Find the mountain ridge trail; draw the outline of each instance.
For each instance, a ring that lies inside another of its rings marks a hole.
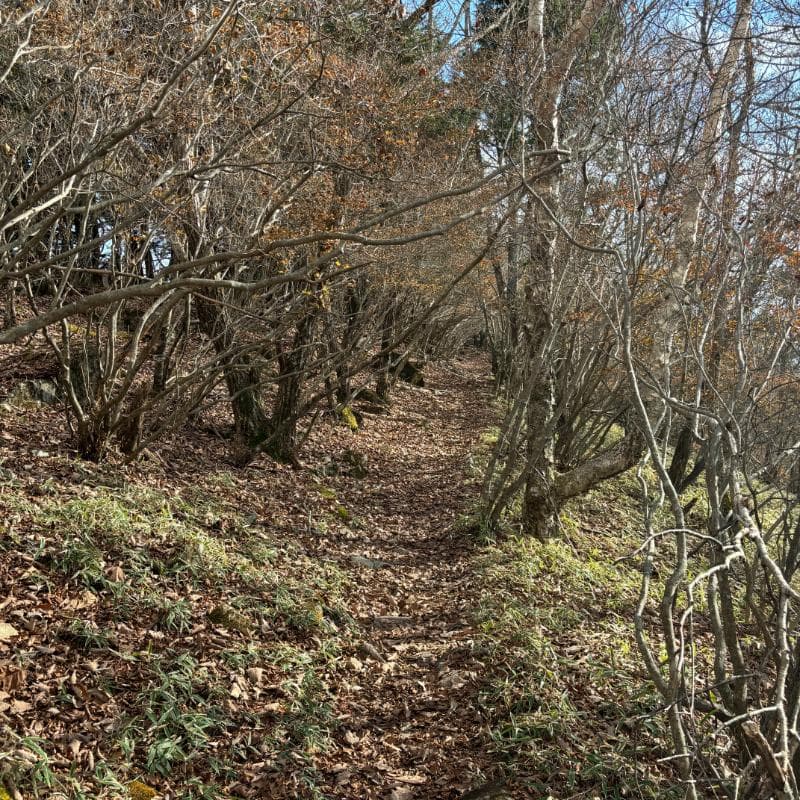
[[[341,535],[323,537],[307,544],[337,558],[359,586],[351,605],[363,642],[348,662],[356,675],[344,677],[336,687],[335,711],[340,724],[335,751],[323,769],[329,777],[322,793],[333,798],[455,799],[490,780],[493,766],[484,746],[486,723],[475,703],[484,667],[472,619],[476,597],[472,563],[474,541],[457,527],[460,516],[469,512],[480,492],[479,476],[469,473],[469,459],[491,421],[491,383],[485,362],[471,355],[427,371],[425,389],[398,386],[402,408],[414,403],[415,419],[403,414],[371,417],[356,441],[370,468],[365,481],[335,481],[341,502],[357,523]]]

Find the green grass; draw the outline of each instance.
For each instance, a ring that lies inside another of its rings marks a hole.
[[[73,771],[52,765],[61,759],[63,743],[32,739],[0,754],[0,779],[27,798],[64,796],[68,800],[127,798],[132,779],[188,800],[230,798],[219,788],[236,780],[240,765],[268,760],[281,763],[299,786],[298,797],[317,797],[316,761],[327,746],[335,723],[327,678],[353,627],[344,599],[349,579],[333,562],[312,557],[223,501],[211,501],[196,491],[184,497],[136,487],[82,487],[72,495],[53,493],[30,500],[19,492],[0,489],[0,509],[19,524],[0,529],[0,549],[25,553],[30,563],[28,580],[66,592],[76,603],[56,631],[59,642],[108,666],[101,688],[119,702],[115,725],[109,728],[94,769]],[[247,678],[248,671],[281,690],[273,703]],[[207,652],[204,639],[194,640],[197,629],[226,639],[226,647]],[[74,706],[74,695],[66,684],[53,703]],[[248,625],[230,625],[210,612],[220,608]],[[252,695],[240,703],[231,693],[238,680]],[[233,479],[224,472],[217,477],[220,488],[230,489]],[[257,699],[272,711],[253,713],[250,705]]]
[[[209,686],[209,673],[191,655],[184,654],[165,664],[155,661],[150,682],[137,697],[136,706],[142,709],[142,713],[125,720],[117,734],[118,745],[126,762],[142,764],[148,774],[169,776],[177,764],[184,769],[201,755],[213,736],[221,732],[225,721],[220,710],[222,697],[221,687]]]
[[[156,623],[159,629],[169,633],[184,634],[191,629],[193,621],[193,611],[191,602],[185,599],[175,599],[164,597],[159,597],[153,602],[158,614]]]
[[[508,535],[483,550],[476,565],[483,578],[483,590],[476,616],[491,671],[479,697],[490,724],[490,747],[519,783],[544,797],[589,797],[616,800],[623,797],[670,798],[669,775],[657,766],[659,748],[666,734],[660,717],[652,716],[660,702],[643,673],[631,625],[642,575],[630,561],[615,562],[638,547],[637,506],[626,475],[568,506],[562,514],[562,536],[545,542]],[[603,520],[607,533],[593,528],[594,520]]]

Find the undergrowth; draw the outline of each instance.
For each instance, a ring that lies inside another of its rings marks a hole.
[[[0,528],[0,551],[26,554],[27,584],[57,599],[67,614],[51,630],[52,641],[68,648],[68,671],[51,703],[65,718],[94,704],[93,717],[109,716],[89,758],[83,751],[65,773],[62,740],[16,736],[12,746],[0,752],[0,782],[13,797],[62,799],[150,797],[166,792],[186,800],[236,797],[236,784],[247,764],[278,765],[296,782],[296,797],[317,797],[315,759],[327,746],[335,724],[326,677],[349,635],[351,620],[343,601],[348,578],[332,563],[309,557],[233,507],[137,487],[82,487],[66,497],[53,490],[31,499],[9,484],[0,487],[0,506],[7,524]],[[40,663],[33,654],[18,652],[16,662],[31,671]]]
[[[659,700],[644,674],[633,634],[632,619],[641,577],[635,560],[625,558],[638,547],[637,506],[626,475],[568,506],[562,516],[562,536],[545,542],[507,534],[483,549],[477,566],[483,577],[483,589],[477,619],[492,668],[479,699],[490,724],[490,745],[517,782],[540,797],[587,797],[615,800],[626,797],[666,798],[671,796],[669,771],[658,764],[666,734],[659,711]]]

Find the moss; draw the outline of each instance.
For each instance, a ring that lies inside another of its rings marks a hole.
[[[213,608],[208,614],[208,619],[215,624],[247,635],[252,632],[253,626],[250,620],[242,613],[228,606],[220,605]]]
[[[149,800],[157,796],[158,792],[156,790],[140,781],[132,781],[128,786],[128,788],[131,800]]]
[[[360,453],[349,448],[342,451],[341,461],[344,466],[347,475],[360,480],[366,477],[369,473],[367,462],[364,456]]]
[[[499,440],[501,433],[501,429],[496,426],[491,426],[480,435],[480,444],[489,447],[494,446]]]
[[[351,431],[356,432],[359,430],[358,422],[354,412],[349,406],[343,406],[339,412],[341,417],[350,429]]]

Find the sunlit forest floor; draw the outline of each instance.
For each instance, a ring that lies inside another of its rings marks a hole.
[[[635,548],[632,499],[623,479],[564,515],[564,538],[545,544],[516,539],[511,528],[498,540],[487,539],[473,525],[482,467],[497,413],[484,357],[469,353],[455,362],[427,369],[425,389],[398,385],[389,415],[366,414],[357,434],[341,423],[323,419],[311,432],[298,469],[261,457],[245,468],[231,466],[227,441],[212,420],[181,432],[132,466],[112,459],[98,466],[75,459],[58,411],[38,406],[0,410],[0,777],[12,798],[359,798],[467,800],[482,797],[664,797],[671,781],[660,765],[658,707],[637,664],[630,623],[638,583],[635,561],[614,562]],[[3,390],[20,378],[6,363]]]

